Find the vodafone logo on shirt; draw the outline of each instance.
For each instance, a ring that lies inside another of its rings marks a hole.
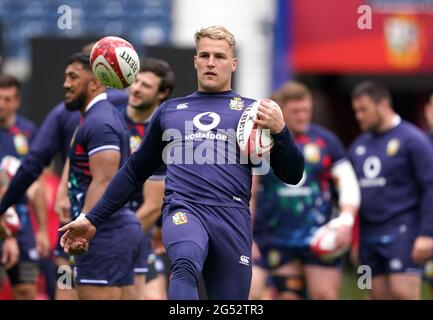
[[[221,120],[219,115],[217,113],[213,112],[205,112],[197,115],[193,118],[193,122],[194,126],[203,131],[209,131],[217,127]],[[204,118],[205,117],[210,117],[213,121],[209,124],[205,124],[201,122],[202,118]]]
[[[360,185],[362,188],[377,187],[382,187],[386,185],[386,179],[379,176],[382,168],[382,164],[380,159],[376,156],[370,156],[364,161],[363,166],[363,171],[365,178],[360,179]]]

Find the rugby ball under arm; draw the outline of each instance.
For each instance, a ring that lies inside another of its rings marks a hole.
[[[269,152],[270,152],[274,144],[274,142],[269,129],[266,129],[254,123],[254,121],[257,117],[257,111],[263,99],[259,99],[247,107],[243,113],[238,123],[237,130],[237,141],[240,151],[243,155],[260,157]]]

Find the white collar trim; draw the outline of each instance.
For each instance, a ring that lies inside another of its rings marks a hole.
[[[108,93],[105,92],[101,93],[92,99],[86,107],[85,112],[89,111],[96,103],[102,100],[106,100],[107,98],[107,94]]]

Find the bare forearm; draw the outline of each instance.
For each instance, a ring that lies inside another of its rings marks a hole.
[[[47,206],[46,191],[42,183],[39,183],[37,188],[35,192],[35,196],[33,200],[33,204],[35,213],[37,219],[38,227],[39,230],[46,230],[47,222]]]
[[[46,230],[47,220],[47,208],[46,191],[43,185],[42,181],[38,180],[29,187],[27,191],[27,195],[30,204],[34,212],[38,226],[38,230]]]
[[[86,196],[85,202],[83,207],[82,212],[86,213],[90,211],[96,204],[102,196],[107,188],[108,185],[110,181],[109,179],[99,180],[99,181],[94,179],[90,184],[87,191]]]
[[[161,213],[161,207],[151,206],[144,204],[144,205],[140,207],[137,211],[137,216],[139,219],[142,225],[143,230],[146,232],[155,224],[157,220]]]

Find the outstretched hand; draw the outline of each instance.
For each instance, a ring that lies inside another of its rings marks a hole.
[[[61,232],[65,232],[61,238],[60,243],[66,253],[71,254],[80,254],[84,253],[88,250],[88,246],[90,241],[94,236],[96,232],[96,228],[91,223],[85,216],[83,213],[78,218],[71,222],[65,225],[58,230]]]

